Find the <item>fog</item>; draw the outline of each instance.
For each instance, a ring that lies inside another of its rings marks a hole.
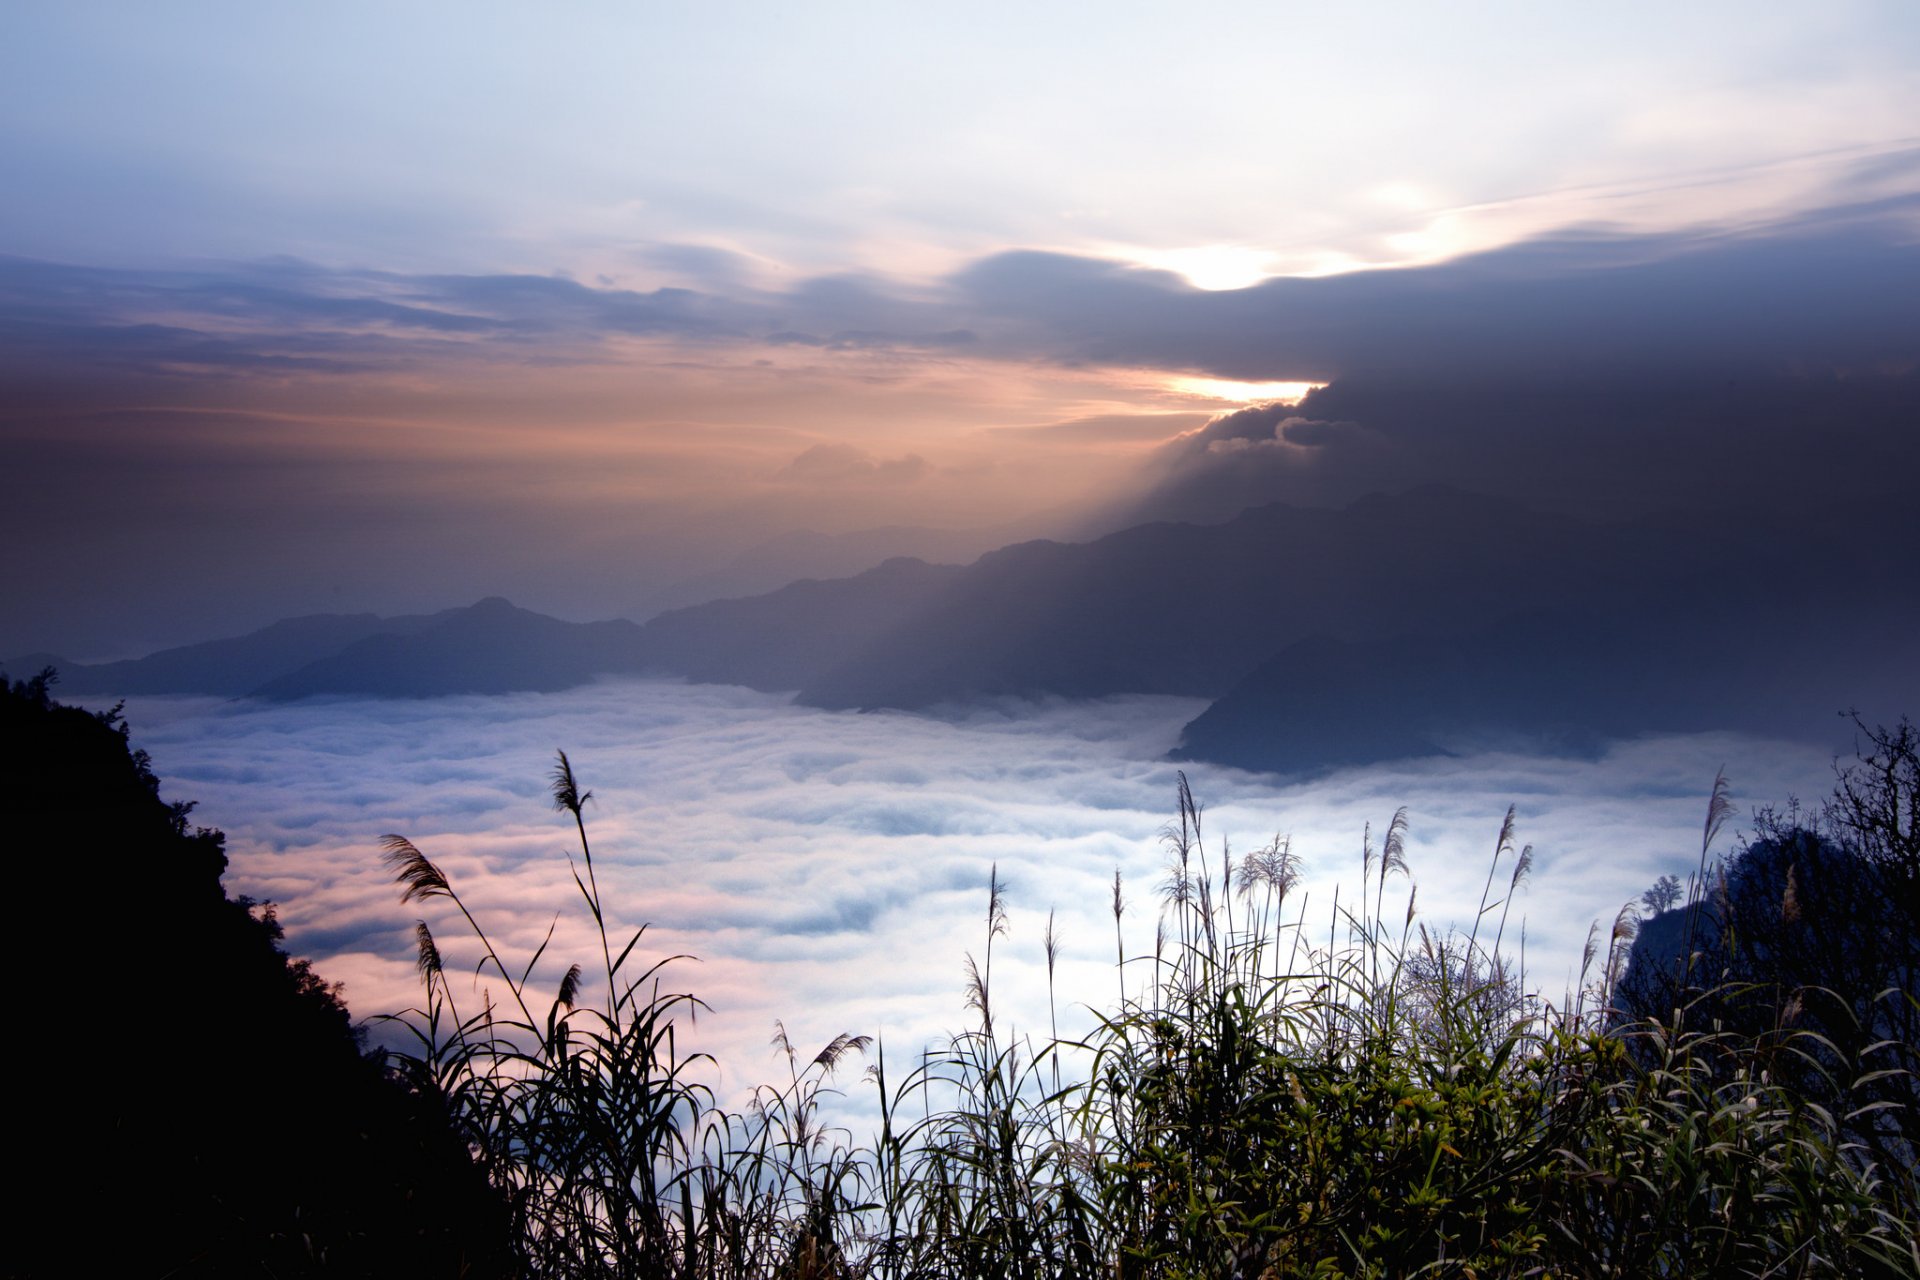
[[[990,873],[1006,884],[1010,928],[995,950],[996,1019],[1021,1031],[1047,1032],[1043,931],[1050,910],[1063,941],[1057,985],[1063,1032],[1115,1000],[1112,877],[1122,873],[1127,954],[1150,953],[1166,857],[1160,833],[1174,810],[1176,767],[1160,759],[1201,702],[1163,697],[998,705],[947,718],[818,712],[734,687],[624,679],[560,694],[282,705],[171,698],[130,702],[133,744],[150,751],[167,799],[198,801],[194,819],[228,833],[228,891],[276,903],[291,952],[310,958],[361,1019],[416,1003],[413,922],[428,919],[463,995],[480,954],[445,901],[403,905],[380,856],[380,836],[405,834],[444,870],[512,964],[524,962],[558,916],[554,945],[533,980],[542,1008],[569,963],[583,964],[590,1004],[596,944],[567,867],[575,836],[548,795],[555,750],[564,747],[593,798],[586,811],[599,882],[617,932],[648,925],[636,956],[696,956],[669,965],[665,984],[708,1003],[688,1038],[715,1055],[724,1098],[785,1073],[768,1043],[777,1018],[808,1053],[840,1031],[881,1035],[891,1061],[966,1025],[962,964],[983,946]],[[1488,752],[1291,781],[1202,765],[1187,768],[1214,858],[1223,837],[1239,852],[1286,833],[1305,860],[1305,918],[1327,928],[1337,885],[1348,902],[1358,885],[1362,832],[1408,807],[1419,918],[1433,928],[1471,921],[1507,805],[1537,861],[1507,929],[1510,943],[1524,925],[1529,987],[1557,1001],[1571,984],[1590,922],[1606,920],[1662,873],[1692,869],[1714,773],[1725,764],[1739,810],[1827,793],[1833,761],[1816,748],[1720,734],[1633,740],[1586,761]],[[1404,910],[1404,888],[1390,886],[1388,913]]]

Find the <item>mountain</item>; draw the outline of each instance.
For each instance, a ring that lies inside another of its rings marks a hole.
[[[519,608],[494,596],[468,607],[438,613],[416,631],[365,636],[330,654],[261,683],[249,692],[264,699],[287,700],[326,694],[408,697],[560,690],[582,684],[598,674],[639,671],[644,661],[640,627],[626,620],[573,624]]]
[[[62,692],[99,693],[117,696],[190,693],[241,696],[265,682],[377,634],[409,634],[432,624],[437,615],[386,617],[369,614],[320,614],[286,619],[249,634],[167,649],[142,658],[98,664],[72,664],[50,654],[35,654],[7,661],[3,668],[16,677],[30,677],[47,665],[57,668]]]
[[[1216,524],[1148,523],[1084,543],[1037,541],[1005,547],[962,567],[897,557],[854,577],[796,582],[759,596],[708,602],[633,622],[567,623],[493,600],[420,618],[326,617],[295,619],[247,636],[76,671],[72,686],[106,692],[213,692],[287,699],[323,694],[414,696],[563,689],[606,673],[646,673],[786,692],[815,707],[924,709],[985,696],[1177,694],[1216,701],[1184,734],[1183,757],[1289,772],[1502,742],[1566,751],[1645,731],[1732,728],[1831,739],[1834,712],[1856,704],[1894,714],[1920,702],[1920,673],[1912,638],[1920,628],[1920,576],[1914,511],[1894,503],[1853,510],[1774,501],[1598,523],[1432,486],[1328,509],[1267,505]]]
[[[68,1275],[81,1253],[105,1275],[506,1275],[508,1216],[435,1097],[405,1083],[377,1057],[363,1057],[350,1013],[326,980],[283,952],[273,911],[225,893],[223,836],[187,819],[191,804],[165,802],[145,753],[131,749],[124,719],[54,702],[42,680],[0,681],[0,815],[15,853],[7,881],[19,904],[0,947],[11,972],[31,972],[56,955],[63,997],[88,1001],[112,1022],[112,1040],[80,1037],[39,1054],[11,1054],[3,1070],[8,1096],[29,1102],[10,1115],[8,1141],[37,1171],[8,1193],[14,1212],[45,1223],[72,1210],[76,1198],[114,1200],[113,1225],[84,1242],[62,1231],[29,1231],[10,1241],[7,1275]],[[116,1048],[139,1055],[137,1088]]]
[[[1467,632],[1517,607],[1565,608],[1622,595],[1620,559],[1653,560],[1653,548],[1634,545],[1609,555],[1620,534],[1459,491],[1430,488],[1329,510],[1276,505],[1250,510],[1220,525],[1151,524],[1081,544],[1027,543],[984,556],[936,604],[854,653],[801,690],[802,701],[822,707],[924,707],[984,694],[1097,696],[1128,691],[1217,697],[1286,645],[1318,633],[1349,640],[1390,632]],[[1691,566],[1682,557],[1669,559],[1669,577]]]
[[[765,594],[797,581],[854,577],[891,559],[909,558],[944,564],[966,563],[1005,541],[984,530],[953,530],[908,526],[890,526],[837,534],[797,530],[744,551],[715,568],[680,581],[654,594],[633,616],[643,618],[716,600],[745,598]]]
[[[896,632],[948,598],[973,570],[899,557],[852,578],[797,582],[757,598],[715,601],[655,617],[644,627],[647,668],[705,682],[736,683],[771,692],[797,689],[844,662],[848,654]]]
[[[1465,636],[1402,635],[1375,641],[1346,642],[1319,635],[1289,646],[1235,685],[1186,726],[1174,757],[1290,774],[1409,757],[1500,747],[1562,754],[1595,752],[1608,741],[1651,733],[1726,728],[1821,742],[1845,737],[1840,711],[1865,702],[1897,710],[1920,701],[1920,672],[1899,629],[1869,622],[1837,648],[1832,619],[1818,612],[1787,610],[1754,626],[1723,616],[1540,614],[1510,618],[1493,628]]]
[[[1373,680],[1412,696],[1417,675],[1443,703],[1470,673],[1484,693],[1509,673],[1539,667],[1526,705],[1572,720],[1604,713],[1603,690],[1629,690],[1640,728],[1693,727],[1799,725],[1816,702],[1823,718],[1855,702],[1920,694],[1913,637],[1920,625],[1920,563],[1911,554],[1920,525],[1913,510],[1885,504],[1857,510],[1779,502],[1595,524],[1455,490],[1432,488],[1365,499],[1339,510],[1264,506],[1217,525],[1147,524],[1085,544],[1029,543],[984,556],[933,603],[802,688],[801,700],[821,707],[925,707],[985,694],[1099,695],[1147,691],[1219,698],[1291,646],[1312,637],[1347,647]],[[1517,630],[1502,644],[1464,644],[1541,616],[1590,620]],[[1562,708],[1554,686],[1592,693]]]
[[[1728,714],[1743,715],[1736,680],[1708,659],[1716,641],[1712,635],[1663,635],[1657,648],[1643,628],[1582,614],[1534,614],[1468,635],[1402,635],[1358,643],[1318,635],[1290,644],[1236,684],[1186,726],[1173,757],[1290,774],[1499,745],[1574,754],[1597,750],[1606,739],[1713,724],[1729,728]]]
[[[160,694],[254,696],[282,700],[325,694],[415,697],[445,694],[559,690],[586,682],[596,674],[639,671],[644,659],[639,626],[625,621],[574,624],[521,609],[498,597],[426,615],[315,615],[281,621],[253,633],[161,651],[143,658],[103,664],[69,664],[48,653],[9,660],[2,669],[17,677],[31,676],[47,666],[56,668],[63,691],[121,696]]]

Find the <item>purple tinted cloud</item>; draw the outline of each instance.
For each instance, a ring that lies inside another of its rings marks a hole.
[[[136,744],[151,750],[169,797],[199,799],[198,818],[230,833],[230,889],[279,902],[292,946],[338,981],[362,1017],[412,1000],[411,923],[377,855],[379,835],[406,833],[446,870],[500,939],[524,956],[559,919],[551,977],[593,950],[565,865],[570,836],[545,794],[553,748],[564,744],[595,800],[588,810],[603,890],[621,927],[650,924],[643,951],[700,956],[675,976],[715,1006],[694,1034],[722,1057],[729,1088],[745,1088],[774,1067],[765,1042],[777,1017],[804,1043],[845,1031],[884,1031],[890,1052],[907,1053],[963,1023],[959,966],[978,947],[989,867],[1008,884],[1013,928],[996,968],[1009,1018],[1037,1033],[1045,1021],[1041,923],[1055,908],[1065,940],[1061,1007],[1112,997],[1111,874],[1124,873],[1129,953],[1150,949],[1175,770],[1157,758],[1199,704],[1181,699],[1120,699],[1084,704],[995,703],[959,720],[814,712],[731,687],[612,681],[566,694],[287,706],[156,699],[130,707]],[[1421,918],[1437,926],[1471,917],[1506,804],[1519,805],[1520,837],[1536,846],[1538,870],[1514,917],[1525,918],[1534,984],[1553,997],[1564,988],[1591,919],[1608,917],[1661,873],[1691,866],[1712,772],[1727,761],[1743,798],[1757,803],[1825,789],[1828,757],[1805,748],[1709,734],[1624,744],[1594,763],[1495,753],[1338,774],[1304,786],[1204,765],[1189,770],[1211,834],[1246,850],[1284,831],[1307,861],[1308,918],[1324,921],[1336,883],[1357,884],[1361,828],[1409,805]],[[449,918],[429,912],[444,949],[471,969],[478,957]]]

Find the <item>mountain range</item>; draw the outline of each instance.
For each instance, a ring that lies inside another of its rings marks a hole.
[[[5,664],[16,678],[53,664],[67,689],[105,694],[195,693],[285,699],[332,695],[396,697],[564,689],[603,674],[645,673],[789,692],[814,707],[935,709],[986,696],[1179,694],[1212,700],[1186,730],[1178,757],[1291,772],[1508,742],[1563,752],[1642,732],[1727,728],[1830,739],[1834,713],[1855,705],[1901,712],[1920,694],[1920,583],[1913,514],[1901,508],[1814,509],[1786,504],[1592,522],[1453,489],[1430,487],[1327,509],[1277,505],[1252,508],[1218,524],[1152,523],[1081,543],[1038,541],[1004,547],[962,567],[897,557],[853,576],[795,581],[770,592],[671,609],[647,621],[563,622],[492,599],[426,616],[320,615],[286,620],[254,633],[91,667],[36,653]]]

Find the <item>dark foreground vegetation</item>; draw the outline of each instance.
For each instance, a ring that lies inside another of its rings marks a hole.
[[[582,792],[562,754],[553,794],[580,837],[574,879],[603,940],[600,953],[542,982],[531,959],[501,956],[438,867],[403,836],[386,841],[406,901],[443,900],[453,923],[477,936],[503,1001],[461,1010],[427,922],[417,927],[425,1003],[399,1019],[416,1037],[411,1070],[442,1095],[512,1210],[521,1265],[534,1275],[666,1277],[1902,1276],[1920,1274],[1914,915],[1916,733],[1879,732],[1824,811],[1804,827],[1763,815],[1759,840],[1722,865],[1707,856],[1729,807],[1717,782],[1692,883],[1658,885],[1648,898],[1688,927],[1679,954],[1644,953],[1635,983],[1625,984],[1638,914],[1630,903],[1606,937],[1591,937],[1579,991],[1544,1003],[1511,961],[1510,904],[1532,864],[1506,824],[1497,838],[1481,911],[1464,932],[1435,936],[1419,923],[1406,878],[1403,814],[1364,847],[1361,896],[1312,921],[1294,898],[1297,863],[1284,839],[1236,860],[1202,840],[1202,813],[1182,781],[1157,944],[1147,956],[1124,953],[1123,886],[1113,885],[1118,999],[1083,1040],[1010,1035],[995,1013],[994,948],[1006,925],[998,878],[989,885],[979,957],[968,957],[970,1026],[904,1068],[861,1039],[842,1035],[809,1059],[784,1042],[794,1070],[740,1113],[718,1108],[674,1030],[698,1004],[637,956],[643,932],[611,932],[596,883]],[[877,1134],[858,1143],[822,1118],[831,1077],[859,1053],[882,1115]],[[1811,935],[1817,911],[1846,909],[1845,941]],[[1821,859],[1789,850],[1781,885],[1760,875],[1793,840],[1819,846]],[[602,997],[582,999],[586,971]]]
[[[988,884],[963,1031],[906,1061],[852,1035],[810,1053],[785,1042],[792,1070],[738,1111],[716,1105],[702,1058],[679,1040],[698,1004],[599,896],[584,793],[562,755],[552,795],[579,842],[572,875],[598,933],[592,956],[504,955],[430,857],[401,836],[385,842],[404,897],[432,917],[416,928],[423,1001],[382,1025],[409,1048],[383,1062],[357,1053],[342,1010],[321,981],[275,949],[272,920],[219,892],[219,840],[164,803],[117,720],[57,706],[34,681],[6,691],[7,815],[26,814],[36,847],[70,853],[18,902],[60,902],[79,875],[128,898],[110,917],[16,956],[16,974],[67,964],[47,980],[62,1017],[12,1056],[16,1098],[37,1100],[25,1165],[43,1173],[15,1218],[15,1274],[346,1274],[720,1277],[1867,1276],[1920,1276],[1920,1094],[1916,1090],[1916,732],[1878,730],[1819,813],[1762,814],[1752,843],[1719,863],[1707,852],[1729,811],[1716,785],[1695,875],[1649,891],[1654,916],[1636,945],[1634,906],[1591,940],[1579,989],[1547,1002],[1527,987],[1512,902],[1533,861],[1505,823],[1496,838],[1481,912],[1459,932],[1429,933],[1409,892],[1402,814],[1364,843],[1362,893],[1308,917],[1286,841],[1232,858],[1182,783],[1154,948],[1127,952],[1125,887],[1115,878],[1114,1000],[1082,1039],[1016,1035],[997,1003],[994,964],[1007,922],[998,878]],[[881,1121],[864,1141],[833,1125],[837,1090],[871,1090]],[[443,961],[433,930],[481,948],[488,996]],[[96,1239],[36,1227],[72,1202],[116,1228]],[[79,795],[115,795],[123,816],[95,822]]]
[[[189,805],[163,803],[144,752],[131,751],[118,713],[96,714],[51,700],[46,677],[0,684],[0,809],[8,835],[6,956],[15,984],[5,1064],[11,1170],[0,1275],[172,1277],[342,1275],[508,1275],[513,1262],[503,1202],[475,1165],[441,1096],[413,1088],[363,1049],[338,995],[303,962],[285,956],[271,910],[225,896],[222,834],[189,824]]]

